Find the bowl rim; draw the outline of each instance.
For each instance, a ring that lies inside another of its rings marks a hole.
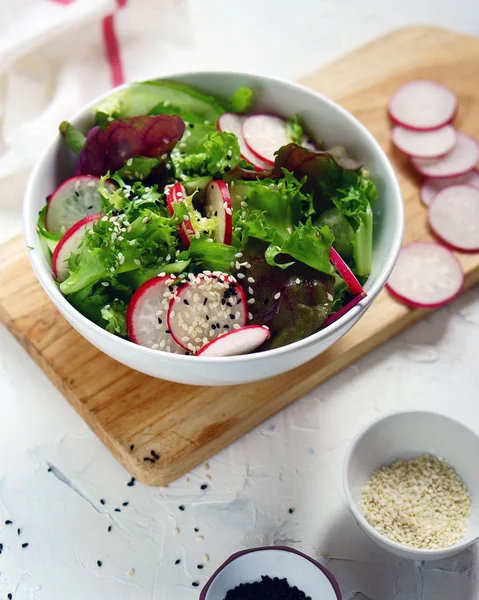
[[[417,409],[395,411],[381,416],[363,426],[350,443],[343,460],[342,475],[343,488],[349,508],[357,522],[373,539],[386,546],[390,550],[405,554],[407,553],[417,556],[436,558],[440,558],[446,554],[455,554],[469,546],[479,539],[479,533],[462,538],[459,542],[445,548],[429,549],[417,548],[391,540],[386,536],[378,531],[368,522],[352,496],[349,480],[349,471],[353,455],[359,442],[365,438],[375,426],[384,421],[407,415],[415,415],[420,414],[430,417],[438,417],[451,422],[466,430],[479,441],[479,435],[462,422],[455,418],[440,412]]]
[[[335,593],[338,600],[342,600],[342,598],[338,583],[332,573],[313,558],[293,548],[285,546],[266,546],[262,547],[257,547],[240,551],[233,554],[222,563],[210,577],[202,589],[198,600],[206,600],[206,596],[212,584],[221,571],[222,571],[232,562],[244,555],[261,551],[272,551],[276,550],[288,552],[297,555],[313,564],[315,566],[327,577]]]
[[[325,329],[321,329],[314,334],[285,346],[257,353],[223,357],[208,357],[185,355],[164,352],[139,345],[108,332],[88,319],[72,306],[59,290],[50,272],[43,263],[36,230],[36,211],[32,210],[35,197],[34,183],[44,167],[45,158],[58,142],[60,133],[56,132],[42,154],[36,162],[30,173],[24,194],[22,219],[25,245],[29,248],[28,255],[34,271],[41,285],[60,312],[74,322],[79,322],[89,338],[101,340],[102,347],[107,347],[115,338],[118,351],[133,352],[147,356],[154,360],[160,356],[177,365],[188,365],[192,360],[196,364],[244,364],[263,359],[274,358],[301,349],[306,349],[321,341],[332,337],[346,325],[364,313],[383,288],[395,264],[402,244],[404,228],[404,209],[401,190],[391,162],[386,154],[372,134],[355,116],[333,100],[319,92],[302,84],[283,78],[268,76],[252,72],[220,70],[183,71],[163,74],[149,81],[175,80],[175,78],[221,76],[257,79],[258,83],[263,82],[280,84],[302,94],[306,94],[327,105],[361,133],[370,147],[374,148],[384,163],[385,178],[392,183],[394,200],[389,209],[395,212],[396,228],[387,253],[385,266],[374,281],[365,298],[349,311]],[[129,82],[112,89],[94,98],[68,119],[73,122],[84,117],[101,101],[135,83]]]

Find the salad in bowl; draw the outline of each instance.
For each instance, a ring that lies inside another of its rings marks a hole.
[[[68,122],[61,123],[60,132],[69,148],[69,163],[76,166],[56,189],[51,189],[38,217],[37,234],[56,286],[69,304],[95,325],[122,339],[157,352],[202,357],[223,357],[264,352],[293,344],[326,329],[365,297],[363,286],[371,272],[373,256],[373,207],[379,194],[374,180],[347,147],[329,145],[308,130],[300,114],[276,115],[255,111],[255,91],[241,86],[229,97],[213,96],[197,87],[177,81],[149,81],[125,86],[94,105],[94,123],[83,129]]]

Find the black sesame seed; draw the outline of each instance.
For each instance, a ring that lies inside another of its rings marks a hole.
[[[171,330],[167,329],[165,331],[166,334],[171,334],[172,333]]]
[[[181,560],[182,559],[178,559],[175,561],[175,565],[176,565],[180,564]]]
[[[193,583],[192,581],[192,586],[195,587],[199,587],[200,583],[199,585],[199,582],[194,581]]]
[[[194,532],[198,533],[199,532],[199,528],[197,527],[195,527],[194,530]]]
[[[241,304],[242,300],[240,299],[237,300],[237,305]]]
[[[51,472],[52,470],[52,469],[50,466],[47,470],[47,472]]]
[[[195,125],[193,123],[189,123],[188,125],[190,128],[194,128]]]
[[[217,211],[215,211],[214,214],[215,217],[218,216],[217,213]]]
[[[17,530],[17,535],[21,535],[21,530],[19,527]]]
[[[133,445],[132,443],[130,446],[130,451],[133,451],[135,447],[134,443]]]
[[[22,548],[27,548],[29,545],[29,543],[23,543],[22,546]]]
[[[75,195],[78,197],[80,197],[80,195],[78,191],[75,191]]]
[[[200,489],[204,491],[205,490],[208,488],[208,484],[202,484],[200,487]]]
[[[162,320],[159,316],[158,318],[157,321],[158,319],[158,324],[160,324],[161,326],[162,322]]]
[[[289,508],[288,512],[290,513],[288,514],[293,514],[295,510],[294,508]]]
[[[183,302],[185,305],[189,305],[189,303],[187,299],[184,299]]]
[[[226,304],[226,300],[223,298],[221,302],[222,305],[224,306]]]
[[[150,462],[153,463],[156,461],[153,458],[149,457],[145,457],[142,459],[146,462]]]
[[[100,503],[103,505],[105,505],[105,500],[104,499],[100,499]]]
[[[136,480],[133,476],[130,481],[127,484],[128,487],[130,487],[134,486]]]
[[[225,172],[229,172],[231,169],[232,168],[228,165],[226,165],[224,169]]]
[[[102,565],[102,561],[98,560],[97,559],[97,563],[98,567],[101,567]]]
[[[160,454],[159,456],[154,450],[151,450],[151,454],[154,459],[157,460],[160,458]]]
[[[129,502],[127,501],[125,502],[123,502],[122,505],[123,506],[125,507],[129,505]]]
[[[211,327],[213,330],[216,330],[216,325],[214,324],[212,324]]]
[[[230,302],[226,302],[226,304],[227,306],[232,308],[233,306],[234,305]]]
[[[185,511],[185,506],[183,505],[179,505],[178,508],[180,511]]]
[[[92,210],[93,208],[93,206],[91,205],[86,209],[88,210]]]
[[[6,520],[5,523],[7,525],[11,525],[12,523],[12,521],[10,520]]]
[[[207,303],[208,299],[206,296],[203,302],[203,306],[205,306]]]
[[[229,316],[231,320],[234,320],[235,319],[235,315],[231,314]]]
[[[13,597],[11,593],[10,592],[7,596],[8,600],[12,600]]]
[[[208,322],[210,318],[208,315],[205,315],[205,318]]]
[[[108,526],[108,530],[106,531],[111,532],[112,530],[112,526],[110,526],[112,525]]]
[[[3,543],[0,543],[0,552],[3,551]]]
[[[204,568],[204,565],[200,564],[199,565],[198,563],[197,568],[201,570]]]
[[[115,508],[114,511],[117,512],[121,512],[121,509],[119,508]]]
[[[229,325],[228,324],[224,324],[226,325],[223,325],[224,330],[225,329],[229,329]]]
[[[172,286],[169,286],[169,291],[173,292],[174,290],[174,286],[170,285]]]

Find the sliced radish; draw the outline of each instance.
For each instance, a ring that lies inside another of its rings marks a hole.
[[[281,147],[288,144],[290,141],[287,135],[286,124],[285,120],[276,116],[263,114],[247,116],[243,123],[242,132],[248,148],[260,159],[272,165],[274,164],[274,153]]]
[[[54,234],[61,235],[67,231],[70,227],[87,216],[99,213],[101,206],[101,196],[99,192],[100,177],[88,175],[81,175],[72,177],[63,182],[48,199],[46,218],[46,226],[47,230]],[[112,190],[117,188],[116,184],[110,181],[107,185]]]
[[[236,330],[246,325],[248,314],[246,299],[243,289],[232,276],[216,271],[212,273],[208,271],[197,276],[190,274],[188,282],[179,287],[175,296],[170,302],[168,313],[168,327],[177,343],[187,350],[195,353],[204,345],[221,334],[230,330]]]
[[[479,190],[471,186],[465,185],[457,185],[446,188],[439,192],[429,207],[428,217],[430,225],[435,234],[451,246],[457,249],[467,251],[479,251]]]
[[[442,157],[436,159],[412,158],[411,163],[417,171],[426,176],[432,178],[446,178],[459,176],[473,170],[479,160],[479,145],[476,140],[465,134],[461,133],[457,133],[456,143],[451,151]]]
[[[400,252],[394,269],[386,285],[392,295],[409,306],[428,308],[435,308],[443,305],[454,299],[462,291],[464,277],[461,265],[452,252],[440,244],[429,242],[415,242],[403,247]]]
[[[326,318],[322,326],[322,329],[330,325],[336,321],[348,312],[362,300],[368,295],[364,292],[355,296],[346,304],[337,311]]]
[[[184,349],[176,343],[168,329],[167,320],[167,314],[170,301],[174,295],[176,279],[174,275],[161,275],[145,282],[134,293],[129,304],[126,316],[128,336],[132,342],[149,348],[163,350],[167,352],[184,353]]]
[[[242,127],[245,117],[243,116],[232,113],[224,113],[219,117],[217,125],[219,131],[232,133],[237,136],[240,148],[242,158],[249,162],[258,170],[262,171],[270,169],[270,164],[258,158],[248,147],[244,139],[242,131]]]
[[[76,223],[68,229],[56,246],[52,255],[52,270],[56,280],[61,282],[68,278],[69,272],[67,262],[71,255],[77,251],[80,245],[86,231],[92,228],[93,224],[99,219],[100,214],[96,214],[88,216]]]
[[[449,123],[454,117],[457,106],[457,99],[454,93],[444,86],[435,81],[427,80],[415,80],[400,86],[391,97],[388,104],[388,112],[391,119],[398,124],[408,128],[422,131],[436,129]]]
[[[173,204],[176,202],[183,202],[187,196],[184,186],[179,182],[178,182],[171,186],[167,186],[165,189],[167,204],[170,214],[174,215],[174,208]],[[190,245],[190,240],[195,236],[195,231],[190,220],[184,220],[184,222],[179,226],[178,231],[179,236],[187,249]]]
[[[267,326],[251,325],[239,329],[224,333],[219,337],[210,341],[200,348],[195,356],[211,357],[234,356],[249,353],[261,346],[271,335],[269,328]]]
[[[232,234],[233,230],[232,225],[232,206],[229,189],[226,183],[220,180],[214,180],[209,183],[206,191],[205,200],[205,213],[207,217],[218,217],[218,227],[214,241],[230,245],[232,244]]]
[[[343,279],[350,290],[352,294],[363,294],[364,290],[359,282],[348,266],[335,249],[331,246],[330,253],[330,259],[333,264],[337,270],[339,274]]]
[[[436,179],[426,179],[421,187],[420,194],[422,202],[427,206],[431,203],[436,196],[442,189],[455,185],[470,185],[479,189],[479,173],[476,169],[464,175],[443,179],[440,178]]]
[[[423,132],[411,130],[401,126],[394,127],[392,131],[392,143],[400,150],[411,157],[428,158],[436,158],[442,156],[452,150],[456,141],[456,130],[452,125],[447,125],[436,130]]]

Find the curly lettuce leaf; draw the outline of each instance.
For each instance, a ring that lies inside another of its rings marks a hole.
[[[126,316],[127,304],[121,300],[116,300],[104,306],[101,310],[101,315],[104,321],[106,322],[105,329],[111,333],[117,334],[122,337],[127,337]]]
[[[179,116],[158,115],[160,116],[150,116],[128,117],[112,121],[103,130],[98,126],[94,127],[89,131],[84,145],[80,153],[77,168],[77,174],[88,174],[101,176],[107,173],[117,171],[126,165],[129,160],[139,156],[164,160],[173,147],[181,138],[184,132],[185,125]]]
[[[298,115],[296,115],[291,119],[286,120],[286,134],[290,142],[301,145],[303,140],[303,129],[299,119]]]
[[[333,246],[341,256],[346,261],[352,258],[353,252],[352,246],[355,235],[355,231],[346,216],[337,208],[334,207],[325,211],[324,211],[314,223],[316,226],[321,227],[325,225],[328,226],[334,235],[334,239]]]
[[[236,113],[247,113],[250,109],[252,104],[253,98],[253,92],[250,88],[242,87],[237,89],[233,95],[230,100],[230,111]]]
[[[220,272],[231,273],[235,263],[235,254],[238,250],[233,246],[209,241],[204,237],[192,239],[189,249],[189,254],[192,260],[201,266],[201,270],[222,271]]]

